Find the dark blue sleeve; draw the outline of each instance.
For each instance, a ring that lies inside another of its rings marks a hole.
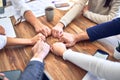
[[[30,61],[30,62],[25,69],[21,75],[19,80],[42,80],[43,72],[44,68],[44,64],[38,61]]]
[[[100,24],[93,27],[88,28],[87,31],[88,35],[90,39],[90,41],[95,41],[95,40],[107,37],[115,35],[120,34],[120,18],[117,18],[111,21]]]

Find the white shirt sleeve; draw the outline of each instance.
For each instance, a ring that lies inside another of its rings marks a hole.
[[[44,61],[39,58],[33,58],[29,61],[38,61],[44,63],[42,62]]]
[[[7,41],[7,37],[3,35],[0,35],[0,49],[1,49],[6,45]]]
[[[20,15],[23,16],[24,16],[24,12],[28,10],[30,10],[26,3],[25,4],[25,0],[11,0],[12,4],[16,10],[16,11],[20,12]]]
[[[71,50],[68,50],[64,52],[63,57],[64,60],[67,60],[75,64],[83,69],[86,69],[84,70],[88,71],[101,78],[103,78],[107,80],[120,80],[120,75],[119,77],[120,69],[120,63],[116,62],[114,62],[98,58],[90,55],[85,55],[87,54],[75,52]]]

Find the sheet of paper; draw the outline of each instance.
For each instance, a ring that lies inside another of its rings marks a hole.
[[[16,36],[13,26],[11,22],[11,19],[9,18],[4,18],[0,19],[0,25],[2,25],[3,26],[5,30],[6,36],[11,37],[16,37]]]
[[[106,80],[104,79],[100,79],[100,78],[93,75],[92,73],[88,72],[83,78],[82,80]]]
[[[54,6],[51,2],[50,0],[35,0],[37,1],[28,2],[27,4],[32,12],[34,13],[36,17],[37,17],[45,15],[45,8],[48,6]],[[20,17],[20,14],[19,16],[16,12],[14,15],[16,20]]]
[[[14,15],[15,13],[13,6],[8,6],[10,7],[6,7],[5,10],[3,14],[0,14],[0,17],[9,17]]]
[[[118,40],[120,43],[120,35],[115,35],[117,36],[106,37],[108,38],[99,39],[98,41],[104,45],[107,45],[109,47],[110,46],[113,50],[118,44]]]

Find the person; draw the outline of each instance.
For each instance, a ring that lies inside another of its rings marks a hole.
[[[30,38],[17,38],[9,37],[5,36],[5,31],[3,27],[1,25],[0,28],[0,49],[4,48],[6,46],[10,46],[23,45],[34,45],[37,41],[41,39],[45,41],[45,36],[43,34],[39,33],[35,36],[34,37],[29,39]]]
[[[18,15],[20,15],[25,18],[27,22],[28,22],[34,27],[36,32],[39,33],[40,32],[46,37],[50,35],[51,33],[51,29],[47,26],[40,22],[39,19],[37,19],[33,13],[29,8],[30,7],[26,5],[25,0],[11,0],[12,4],[15,8],[17,12],[17,13],[21,13]]]
[[[50,46],[48,44],[41,40],[39,40],[34,46],[32,49],[32,51],[34,55],[30,61],[25,69],[20,76],[19,80],[42,80],[43,76],[44,67],[44,63],[43,62],[45,58],[48,54],[50,49]],[[0,73],[0,76],[4,76],[4,79],[2,80],[8,80],[7,76],[6,78],[5,75],[2,73]]]
[[[92,21],[98,24],[102,24],[101,23],[109,21],[116,17],[119,10],[120,2],[120,0],[96,0],[98,1],[94,0],[78,0],[78,2],[76,2],[74,6],[63,16],[60,20],[52,29],[52,34],[53,36],[58,38],[62,35],[63,31],[63,28],[66,27],[67,27],[67,26],[79,13],[81,14]],[[85,6],[87,2],[88,2],[88,6]]]
[[[65,43],[64,45],[62,42],[56,42],[58,43],[54,43],[51,47],[51,50],[55,55],[63,57],[64,60],[67,60],[73,63],[79,67],[85,70],[90,72],[94,75],[102,79],[107,80],[119,80],[120,78],[119,74],[120,70],[120,64],[119,62],[115,62],[107,60],[106,60],[99,58],[89,55],[86,54],[73,51],[70,49],[66,49]]]
[[[89,28],[87,30],[77,34],[73,34],[65,32],[63,34],[59,40],[65,43],[67,47],[69,47],[75,45],[76,43],[77,42],[85,40],[95,41],[96,40],[104,38],[111,36],[120,34],[120,27],[119,26],[120,22],[120,18],[115,18],[117,19],[114,19],[111,21],[100,24],[97,25]],[[70,39],[67,38],[68,36],[69,38]]]

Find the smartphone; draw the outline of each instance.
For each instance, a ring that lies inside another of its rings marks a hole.
[[[98,49],[95,53],[94,56],[99,58],[106,59],[108,58],[109,54],[106,52],[102,50]]]
[[[109,55],[108,53],[102,50],[98,49],[98,51],[97,49],[94,55],[96,57],[104,59],[107,59]],[[103,80],[98,77],[93,75],[92,73],[88,72],[87,73],[83,78],[82,80]]]
[[[56,8],[67,7],[70,5],[67,3],[56,3],[55,6]]]

